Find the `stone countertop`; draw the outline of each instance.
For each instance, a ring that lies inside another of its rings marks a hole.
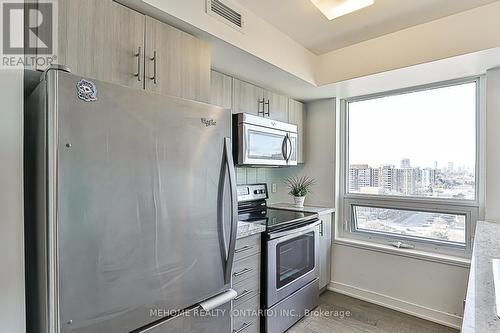
[[[327,207],[314,206],[310,206],[306,205],[302,208],[295,207],[294,204],[288,203],[276,203],[272,204],[269,204],[268,207],[271,208],[289,210],[305,212],[314,213],[318,213],[319,215],[330,214],[335,212],[335,208]]]
[[[238,239],[254,235],[260,233],[264,232],[266,230],[266,226],[264,224],[256,223],[250,223],[246,222],[238,221],[237,234],[237,239]]]
[[[492,265],[492,259],[500,258],[500,223],[494,223],[478,221],[476,228],[471,267],[469,278],[462,329],[461,333],[481,333],[500,332],[500,319],[496,314],[495,295]]]

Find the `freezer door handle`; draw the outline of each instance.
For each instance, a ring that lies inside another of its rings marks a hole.
[[[230,289],[220,294],[209,299],[199,303],[200,307],[205,311],[210,311],[220,306],[229,302],[237,297],[237,293],[234,289]]]
[[[236,179],[234,164],[232,154],[232,144],[230,138],[224,138],[224,146],[223,159],[225,164],[222,168],[223,172],[221,177],[219,189],[219,203],[218,207],[220,216],[223,245],[224,261],[224,280],[226,284],[230,283],[235,252],[238,220],[237,213]],[[230,210],[231,218],[229,243],[226,239],[225,224],[223,210],[223,204],[225,195],[224,187],[224,183],[226,172],[228,173],[230,191]]]

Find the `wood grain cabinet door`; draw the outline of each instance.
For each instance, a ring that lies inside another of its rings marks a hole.
[[[306,116],[305,112],[305,108],[304,104],[293,99],[289,99],[289,122],[297,126],[298,133],[297,144],[297,163],[305,163],[305,143],[304,138],[305,116]]]
[[[210,103],[214,105],[220,106],[227,109],[232,109],[232,83],[233,79],[229,76],[213,70],[211,72],[211,94]]]
[[[205,42],[193,36],[150,17],[146,17],[146,50],[145,59],[146,75],[145,79],[146,89],[152,91],[160,93],[208,103],[210,99],[210,88],[211,54],[210,46]]]
[[[116,83],[135,88],[144,88],[144,58],[144,40],[145,16],[110,0],[66,0],[58,2],[58,54],[57,63],[66,65],[71,69],[72,73],[100,80]]]
[[[289,118],[288,111],[288,97],[270,91],[264,90],[265,108],[265,116],[278,121],[284,122],[288,122]]]
[[[233,78],[233,113],[247,113],[255,115],[262,115],[264,94],[264,90],[259,87],[241,80]]]

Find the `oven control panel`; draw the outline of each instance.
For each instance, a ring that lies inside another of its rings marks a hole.
[[[237,185],[237,194],[238,202],[253,201],[269,199],[268,198],[267,184],[255,184],[251,185]]]

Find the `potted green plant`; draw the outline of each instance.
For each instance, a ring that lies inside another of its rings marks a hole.
[[[306,176],[299,177],[295,176],[293,177],[289,177],[285,178],[285,184],[290,188],[289,194],[294,197],[295,207],[299,208],[303,208],[306,195],[311,192],[311,188],[315,183],[315,179]]]

